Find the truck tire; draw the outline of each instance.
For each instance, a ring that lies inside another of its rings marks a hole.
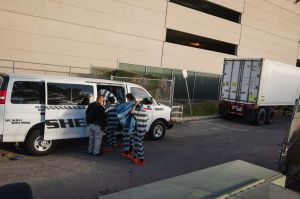
[[[166,126],[164,122],[160,120],[157,120],[153,122],[148,133],[149,138],[154,141],[163,139],[164,135],[165,137],[166,130]]]
[[[256,125],[260,126],[264,124],[266,119],[266,113],[265,109],[261,108],[260,107],[257,111],[255,122]]]
[[[32,129],[34,130],[30,131],[25,141],[25,147],[28,152],[30,155],[39,156],[50,154],[55,148],[57,144],[57,142],[53,140],[49,140],[47,141],[43,139],[43,135],[41,130],[39,129]]]
[[[266,115],[265,124],[272,124],[274,119],[274,109],[272,108],[268,108],[264,109],[266,110]]]

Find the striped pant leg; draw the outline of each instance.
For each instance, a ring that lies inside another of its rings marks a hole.
[[[130,134],[130,140],[129,144],[132,149],[134,148],[134,139],[136,132],[135,130],[132,130]]]
[[[134,139],[134,156],[141,160],[144,160],[144,152],[143,141],[145,133],[146,133],[146,129],[138,129],[135,134]]]
[[[123,131],[123,152],[129,152],[130,144],[130,137],[132,129],[131,122],[131,117],[128,117],[126,120],[126,124]]]
[[[129,129],[128,127],[124,129],[123,134],[123,150],[124,152],[128,152],[130,147],[130,134]]]
[[[112,129],[111,136],[111,140],[113,145],[116,145],[117,143],[116,137],[117,125],[114,125]]]
[[[111,147],[113,143],[112,144],[113,129],[112,131],[113,128],[114,127],[109,124],[107,128],[106,141],[106,145],[107,147]]]
[[[134,141],[135,129],[136,121],[133,117],[130,123],[130,129],[129,127],[130,136],[129,145],[132,150],[134,147]]]

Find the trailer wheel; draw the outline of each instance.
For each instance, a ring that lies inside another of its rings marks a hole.
[[[274,119],[274,114],[275,116],[274,109],[272,108],[266,108],[266,115],[265,124],[272,124]]]
[[[255,123],[256,125],[260,126],[264,124],[266,119],[266,113],[265,109],[261,108],[260,107],[257,111]]]
[[[25,141],[25,147],[29,154],[36,156],[40,156],[50,154],[55,148],[57,144],[57,142],[53,140],[44,140],[42,132],[40,129],[32,129],[34,130],[30,131]]]

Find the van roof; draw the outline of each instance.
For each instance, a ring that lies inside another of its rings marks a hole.
[[[39,74],[40,75],[32,74],[27,74],[9,73],[0,73],[0,75],[5,75],[10,77],[11,78],[20,78],[35,79],[54,80],[73,81],[79,83],[77,82],[86,83],[95,83],[114,84],[126,84],[132,86],[140,86],[140,85],[128,82],[122,81],[111,80],[103,79],[80,77],[62,76],[58,76]]]

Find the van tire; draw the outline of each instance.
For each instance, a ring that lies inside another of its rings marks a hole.
[[[261,108],[260,107],[257,111],[256,117],[255,120],[255,124],[258,126],[260,126],[264,124],[266,119],[266,113],[265,109]]]
[[[166,128],[167,128],[165,123],[164,122],[160,120],[157,120],[153,122],[148,133],[148,135],[150,139],[155,141],[163,139],[163,136],[164,138],[166,132]]]
[[[37,156],[41,156],[46,155],[52,153],[55,148],[57,144],[57,141],[52,140],[48,141],[45,141],[43,138],[43,134],[41,130],[39,129],[32,129],[34,130],[30,131],[25,141],[25,147],[29,154],[32,155]]]
[[[265,124],[272,124],[274,119],[274,109],[272,108],[268,108],[264,109],[266,110],[266,117]]]

